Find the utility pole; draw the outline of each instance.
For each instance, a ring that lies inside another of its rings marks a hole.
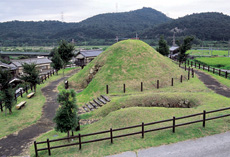
[[[117,43],[119,40],[118,36],[117,35],[115,40],[116,40]]]
[[[136,32],[136,41],[138,38],[138,34]]]

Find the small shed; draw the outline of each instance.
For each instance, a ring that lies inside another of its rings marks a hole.
[[[172,46],[169,48],[170,52],[170,56],[172,57],[178,54],[179,52],[179,47],[177,46]]]
[[[82,68],[89,63],[100,54],[103,52],[100,50],[95,50],[93,51],[81,51],[76,54],[76,57],[75,64],[82,67]]]

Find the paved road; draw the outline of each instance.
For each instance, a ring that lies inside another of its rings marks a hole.
[[[230,132],[226,132],[226,133],[216,135],[208,136],[201,138],[198,139],[185,141],[176,143],[177,144],[163,145],[158,147],[154,147],[145,149],[138,150],[137,152],[131,152],[133,151],[125,152],[120,154],[109,156],[112,157],[229,157],[230,155]]]
[[[48,85],[42,89],[42,93],[46,96],[47,100],[43,108],[43,113],[41,118],[37,123],[26,128],[18,132],[18,134],[12,134],[7,136],[7,137],[0,140],[0,156],[15,156],[28,154],[29,153],[25,151],[27,151],[29,147],[35,139],[37,137],[41,134],[53,129],[54,125],[53,121],[52,120],[55,115],[56,109],[58,108],[57,97],[58,92],[57,89],[58,84],[63,81],[70,76],[77,72],[79,70],[74,70],[71,74],[52,82]]]

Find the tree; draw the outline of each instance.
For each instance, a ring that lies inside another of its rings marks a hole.
[[[74,90],[64,90],[60,93],[59,94],[57,99],[60,104],[61,104],[58,109],[54,118],[54,122],[56,123],[55,130],[58,131],[67,133],[69,138],[69,131],[72,130],[73,130],[78,126],[79,118],[77,114],[78,108],[77,110],[76,99],[76,94]]]
[[[24,81],[29,83],[31,87],[34,87],[35,92],[36,90],[36,84],[39,84],[40,83],[39,72],[36,68],[36,64],[35,63],[27,64],[29,63],[24,63],[23,65],[22,63],[23,71],[24,75],[22,76],[21,77],[22,81],[23,79]]]
[[[73,56],[74,58],[74,51],[73,53],[74,49],[74,45],[70,43],[66,42],[68,41],[62,40],[59,44],[58,48],[57,50],[59,55],[63,62],[63,66],[65,67],[68,62],[72,59]]]
[[[169,47],[166,40],[164,40],[164,36],[161,36],[159,41],[158,44],[159,47],[157,49],[158,52],[163,55],[166,56],[169,54]]]
[[[51,51],[53,51],[53,56],[51,60],[52,62],[51,66],[57,71],[57,75],[58,74],[58,70],[60,70],[62,68],[63,64],[63,62],[58,52],[57,48],[55,48]]]
[[[0,97],[1,97],[0,103],[4,102],[5,106],[5,111],[7,114],[7,108],[11,114],[12,112],[12,108],[15,103],[14,98],[14,93],[10,84],[11,83],[9,83],[12,78],[12,76],[9,70],[3,70],[1,67],[0,70],[0,79],[1,93]]]
[[[177,41],[177,44],[180,45],[179,48],[179,61],[181,62],[186,60],[188,55],[187,53],[186,55],[186,51],[190,49],[191,49],[192,45],[192,40],[193,42],[194,37],[188,36],[183,40],[183,42],[181,45],[179,41]]]

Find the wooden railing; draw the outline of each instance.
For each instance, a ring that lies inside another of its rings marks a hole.
[[[110,128],[109,130],[92,133],[81,135],[80,133],[76,136],[73,135],[73,131],[71,137],[62,138],[51,140],[47,139],[46,141],[38,142],[34,141],[34,143],[35,155],[38,156],[38,152],[41,151],[47,150],[49,155],[51,155],[51,150],[54,149],[65,147],[74,146],[78,145],[80,150],[81,148],[82,150],[82,145],[84,144],[102,141],[108,140],[112,143],[114,143],[114,139],[115,139],[128,136],[136,135],[140,134],[143,139],[145,134],[146,133],[151,132],[168,129],[172,129],[172,132],[175,133],[177,127],[179,127],[192,124],[199,123],[201,122],[203,127],[205,127],[207,121],[213,120],[230,116],[230,114],[227,114],[219,116],[207,118],[206,117],[207,114],[224,111],[230,109],[230,107],[226,108],[224,108],[216,110],[209,111],[205,111],[205,109],[203,112],[189,115],[180,117],[176,117],[174,116],[170,119],[169,119],[147,123],[142,122],[141,124],[137,125],[131,126],[115,129]],[[119,131],[132,129],[135,128],[140,128],[140,131],[126,134],[118,135],[114,136],[113,133]],[[78,142],[60,145],[54,146],[50,146],[51,143],[66,140],[70,140],[73,139],[77,139]],[[172,124],[167,126],[146,130],[145,126],[147,126],[164,123],[166,122],[172,122]],[[99,135],[102,134],[108,134],[104,138],[88,140],[89,141],[83,141],[83,138],[90,136]],[[178,120],[185,119],[198,116],[201,116],[202,114],[202,118],[198,120],[195,120],[183,123],[176,123]],[[39,143],[40,144],[45,144],[48,146],[43,148],[38,148]]]

